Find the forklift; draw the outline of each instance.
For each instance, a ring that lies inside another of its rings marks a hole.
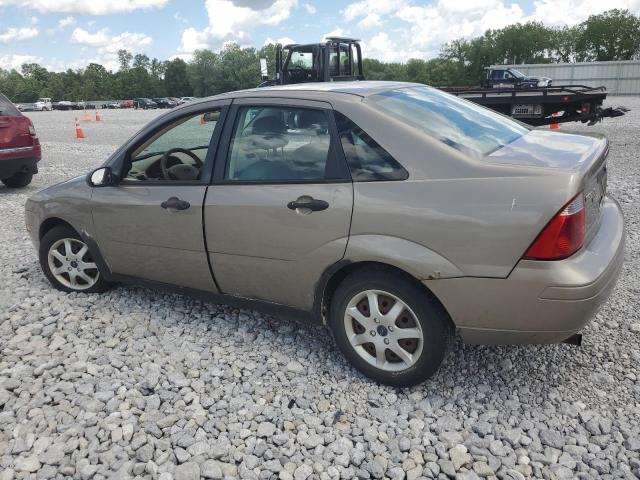
[[[275,79],[268,79],[266,58],[260,59],[262,82],[257,86],[261,87],[277,85],[317,82],[347,81],[364,80],[361,47],[357,39],[342,37],[327,37],[325,42],[312,44],[289,44],[284,46],[276,45],[275,64],[276,74]]]

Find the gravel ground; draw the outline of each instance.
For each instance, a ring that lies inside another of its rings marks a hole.
[[[151,478],[155,479],[240,478],[320,479],[339,478],[504,478],[640,478],[640,303],[640,166],[640,97],[613,100],[634,109],[626,116],[589,127],[579,125],[573,129],[605,133],[610,139],[609,190],[623,204],[628,230],[627,254],[622,276],[612,296],[586,330],[582,348],[567,345],[496,347],[466,346],[458,342],[436,377],[417,388],[401,391],[376,385],[356,373],[340,355],[325,329],[136,287],[119,287],[102,296],[59,293],[46,282],[24,227],[23,208],[26,198],[39,189],[99,165],[112,150],[158,112],[105,111],[103,123],[83,124],[87,140],[74,141],[74,112],[29,113],[42,140],[44,157],[32,186],[16,192],[0,187],[0,365],[0,478]]]

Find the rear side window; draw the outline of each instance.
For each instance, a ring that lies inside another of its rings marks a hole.
[[[511,119],[478,105],[433,88],[425,86],[401,88],[368,97],[367,101],[382,112],[420,130],[438,140],[473,157],[485,156],[525,135],[529,130]]]
[[[408,178],[408,172],[383,148],[369,135],[343,114],[335,111],[335,117],[341,143],[352,177],[353,181],[373,181],[404,180]]]
[[[19,111],[7,97],[0,93],[0,116],[14,116],[21,115]]]

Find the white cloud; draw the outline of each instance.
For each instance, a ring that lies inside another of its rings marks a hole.
[[[326,38],[333,37],[342,37],[346,36],[346,33],[344,29],[340,27],[336,27],[336,28],[326,33],[321,37],[320,41],[324,41]]]
[[[58,23],[58,29],[62,30],[68,26],[74,25],[76,23],[76,19],[72,16],[67,16],[67,17],[60,19]]]
[[[382,18],[379,14],[375,13],[370,13],[361,20],[358,24],[359,27],[365,30],[373,28],[382,26],[383,22],[382,23]]]
[[[234,41],[240,43],[247,42],[251,39],[248,31],[258,25],[264,25],[273,26],[278,25],[289,18],[293,8],[297,7],[299,0],[269,0],[256,3],[245,0],[206,0],[205,5],[208,13],[209,25],[201,31],[192,27],[183,31],[178,56],[191,53],[197,49],[210,48],[217,50],[223,46],[225,42]]]
[[[6,44],[12,42],[26,41],[38,36],[39,32],[36,27],[12,27],[0,33],[0,43]]]
[[[14,6],[27,8],[45,13],[68,13],[98,15],[106,15],[116,13],[129,12],[140,9],[161,8],[167,4],[169,0],[59,0],[0,0],[0,7],[7,6]]]
[[[587,19],[590,15],[599,14],[607,10],[614,9],[628,9],[634,13],[640,13],[640,0],[607,0],[606,2],[602,0],[564,0],[557,2],[546,0],[536,0],[534,3],[535,7],[534,11],[530,19],[542,22],[548,25],[573,25],[581,22]]]
[[[442,0],[422,5],[404,0],[393,2],[385,0],[360,0],[346,6],[342,11],[342,17],[347,24],[355,22],[360,29],[365,30],[381,27],[393,19],[396,24],[392,34],[390,30],[374,32],[363,44],[363,50],[366,57],[398,61],[405,61],[411,58],[433,58],[438,54],[443,44],[460,37],[471,38],[482,34],[488,29],[498,29],[517,22],[538,21],[548,25],[574,25],[587,19],[589,15],[601,13],[612,8],[628,9],[635,13],[640,13],[640,0],[609,0],[605,3],[601,0],[534,0],[532,12],[527,15],[517,3],[503,0]]]
[[[111,38],[108,33],[108,29],[105,28],[95,33],[91,33],[81,28],[75,28],[73,31],[70,39],[71,43],[94,47],[102,47],[108,45],[110,42]]]
[[[317,8],[311,4],[305,2],[304,7],[308,14],[313,15],[317,13]]]
[[[178,22],[184,24],[188,24],[189,22],[189,20],[181,15],[180,12],[175,12],[173,16],[174,19]]]
[[[30,55],[9,54],[7,55],[0,55],[0,68],[8,70],[15,69],[19,71],[22,64],[25,63],[41,63],[43,59],[41,57]]]
[[[126,32],[116,35],[111,35],[106,27],[94,33],[88,31],[78,27],[73,30],[70,40],[71,43],[87,47],[97,48],[97,57],[86,60],[85,64],[91,62],[103,64],[107,69],[116,70],[119,66],[117,54],[118,50],[125,49],[133,53],[138,53],[143,52],[152,45],[153,39],[146,34],[135,32]]]
[[[278,43],[282,45],[293,44],[297,42],[291,38],[286,36],[274,40],[273,38],[269,37],[268,36],[263,45],[264,46],[270,44],[274,44]]]

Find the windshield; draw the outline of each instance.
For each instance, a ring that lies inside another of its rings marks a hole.
[[[497,113],[439,90],[424,86],[402,88],[371,96],[367,100],[381,110],[398,119],[413,126],[448,145],[473,156],[484,156],[519,138],[528,132],[527,128]]]
[[[518,70],[514,69],[511,69],[509,70],[515,77],[520,78],[524,78],[526,77],[523,73]]]

